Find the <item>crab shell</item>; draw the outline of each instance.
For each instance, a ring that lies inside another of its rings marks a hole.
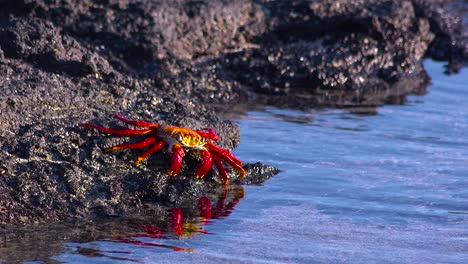
[[[139,156],[135,162],[136,165],[154,153],[167,146],[171,153],[168,175],[174,176],[180,173],[182,162],[187,150],[196,155],[201,160],[195,171],[196,178],[203,178],[211,169],[214,163],[218,171],[222,181],[227,184],[229,178],[225,167],[223,161],[227,163],[235,169],[239,174],[239,178],[243,178],[246,174],[245,170],[242,167],[242,162],[229,151],[213,144],[211,140],[215,141],[220,139],[213,129],[207,129],[206,131],[194,130],[187,128],[172,126],[166,126],[139,120],[129,120],[119,115],[115,115],[115,118],[130,125],[145,128],[143,129],[112,129],[88,123],[81,124],[83,126],[93,128],[108,134],[132,137],[130,136],[147,135],[144,140],[134,143],[127,143],[118,145],[105,149],[105,152],[109,152],[122,149],[130,149],[149,148]]]

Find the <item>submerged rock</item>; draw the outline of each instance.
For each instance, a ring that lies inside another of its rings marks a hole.
[[[196,161],[188,158],[180,177],[170,178],[166,173],[168,157],[166,151],[154,155],[144,164],[135,167],[132,162],[138,151],[126,151],[104,155],[101,149],[122,141],[78,126],[85,121],[115,127],[122,125],[111,118],[116,112],[128,117],[198,129],[212,127],[220,136],[219,146],[233,150],[240,142],[240,130],[234,123],[220,119],[218,113],[232,110],[235,105],[256,102],[284,106],[305,108],[327,106],[375,106],[386,102],[401,103],[407,93],[423,93],[429,80],[420,61],[425,56],[448,60],[452,72],[465,63],[467,55],[466,35],[461,20],[447,12],[442,1],[375,0],[371,1],[262,1],[83,1],[2,1],[0,16],[0,209],[0,223],[29,223],[107,215],[123,215],[149,201],[174,206],[219,188],[218,176],[212,174],[200,182],[192,177]],[[249,175],[243,180],[243,184],[259,184],[278,172],[274,168],[257,163],[246,165]]]

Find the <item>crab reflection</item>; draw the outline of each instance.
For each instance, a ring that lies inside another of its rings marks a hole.
[[[240,185],[224,189],[212,198],[211,195],[204,195],[199,198],[197,204],[190,207],[182,207],[172,208],[168,210],[166,216],[161,225],[147,224],[138,224],[134,226],[141,231],[136,233],[123,235],[119,235],[103,240],[118,243],[125,243],[140,246],[157,247],[170,249],[176,251],[189,252],[193,252],[195,249],[169,245],[166,244],[169,239],[177,239],[181,240],[186,239],[192,236],[209,233],[204,227],[213,220],[226,217],[230,215],[234,208],[244,196],[245,192],[243,187]],[[167,239],[162,243],[161,239]]]

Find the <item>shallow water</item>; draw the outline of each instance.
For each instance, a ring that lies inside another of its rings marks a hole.
[[[99,239],[89,242],[79,242],[68,239],[53,245],[55,253],[45,259],[40,253],[21,258],[20,248],[3,259],[16,260],[28,260],[32,263],[189,263],[306,263],[325,262],[380,263],[384,262],[409,263],[468,263],[468,76],[466,68],[459,75],[445,76],[441,63],[426,61],[425,66],[433,80],[426,96],[409,96],[407,105],[392,105],[381,107],[375,115],[358,115],[339,110],[325,110],[305,112],[271,108],[253,112],[237,120],[242,130],[242,143],[234,152],[245,162],[261,161],[278,167],[282,172],[260,186],[237,187],[227,193],[222,192],[211,203],[202,199],[194,206],[199,214],[186,216],[185,209],[169,212],[161,222],[169,222],[163,227],[140,224],[140,232],[128,231],[126,226],[134,223],[119,222],[112,228],[125,230],[109,239]],[[184,220],[179,226],[173,223],[177,216]],[[27,251],[39,250],[32,241]],[[52,249],[52,245],[41,245],[41,251]],[[60,232],[68,232],[63,226]]]

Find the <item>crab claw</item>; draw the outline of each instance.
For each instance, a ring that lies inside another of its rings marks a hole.
[[[175,144],[172,148],[172,154],[170,160],[170,165],[168,174],[171,176],[174,176],[180,173],[183,158],[185,154],[184,149],[179,144]]]
[[[212,157],[208,150],[204,149],[200,151],[201,162],[199,164],[196,169],[195,176],[197,178],[203,178],[210,170],[212,166]]]

